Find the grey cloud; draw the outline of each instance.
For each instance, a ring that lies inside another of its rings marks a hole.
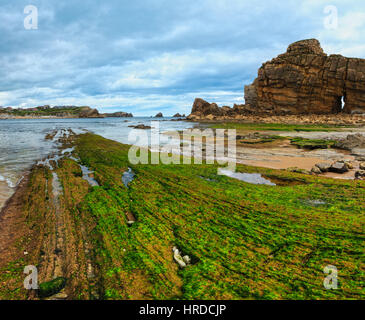
[[[305,38],[318,37],[325,47],[348,54],[365,55],[365,47],[358,38],[344,39],[348,32],[356,31],[360,34],[364,30],[359,13],[365,12],[365,6],[357,1],[332,1],[338,8],[340,19],[339,30],[332,32],[324,29],[323,22],[324,16],[323,9],[329,2],[318,0],[261,1],[227,0],[187,0],[165,1],[161,0],[123,1],[112,0],[106,1],[87,0],[82,2],[33,0],[39,11],[39,30],[29,31],[23,29],[23,10],[28,1],[14,0],[0,5],[0,66],[0,105],[29,105],[46,103],[63,104],[86,104],[103,109],[123,109],[139,114],[153,114],[162,109],[171,115],[176,110],[187,114],[195,97],[199,96],[226,104],[242,101],[243,86],[253,80],[261,63],[284,51],[289,43]],[[359,23],[349,26],[349,22],[356,12]]]

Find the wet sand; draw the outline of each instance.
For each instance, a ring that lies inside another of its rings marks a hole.
[[[3,207],[8,199],[12,196],[15,190],[11,188],[10,189],[6,183],[7,182],[0,182],[0,212]]]
[[[310,171],[315,165],[321,162],[334,162],[343,160],[352,162],[355,168],[344,174],[334,173],[325,173],[320,175],[338,179],[354,179],[356,170],[358,170],[359,163],[354,155],[347,151],[333,148],[309,150],[297,148],[296,146],[290,144],[290,140],[277,140],[270,143],[242,144],[238,140],[236,146],[236,159],[237,163],[253,166],[275,169],[286,169],[294,167]],[[343,132],[283,132],[259,131],[263,135],[278,135],[296,137],[300,137],[310,139],[341,139],[354,132],[347,130]],[[217,139],[211,137],[205,139],[206,144],[210,145],[214,144]],[[236,134],[244,136],[253,132],[244,130],[237,130]],[[357,129],[355,130],[365,135],[365,129]],[[172,132],[166,132],[167,135]]]

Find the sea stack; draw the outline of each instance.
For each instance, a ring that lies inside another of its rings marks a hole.
[[[296,42],[290,45],[285,53],[263,64],[258,71],[258,76],[251,85],[247,85],[244,90],[245,105],[236,105],[232,108],[226,107],[219,108],[215,103],[211,104],[201,99],[196,99],[189,119],[193,120],[202,117],[228,116],[233,117],[246,114],[267,115],[284,115],[315,114],[330,115],[342,113],[347,114],[365,114],[365,59],[347,58],[340,55],[326,55],[317,39],[310,39]]]

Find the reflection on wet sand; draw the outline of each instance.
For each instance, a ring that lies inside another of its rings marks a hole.
[[[14,192],[14,189],[8,187],[8,185],[4,182],[0,181],[0,211],[4,205],[9,198],[11,197]]]

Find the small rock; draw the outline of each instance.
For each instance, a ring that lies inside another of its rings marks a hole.
[[[331,165],[330,170],[331,172],[340,173],[344,173],[349,171],[349,169],[346,163],[341,161],[337,161]]]
[[[312,173],[317,174],[321,174],[322,172],[318,166],[313,166],[311,170]]]
[[[350,161],[345,161],[345,162],[347,166],[349,170],[350,168],[350,170],[354,168],[354,166],[352,162]]]
[[[183,259],[186,264],[190,264],[191,262],[191,258],[187,255],[185,255],[184,257],[183,255]]]
[[[360,171],[356,171],[355,174],[355,179],[360,180],[365,180],[365,170],[358,170]]]
[[[365,161],[364,163],[360,163],[359,167],[360,169],[361,170],[365,170]]]

